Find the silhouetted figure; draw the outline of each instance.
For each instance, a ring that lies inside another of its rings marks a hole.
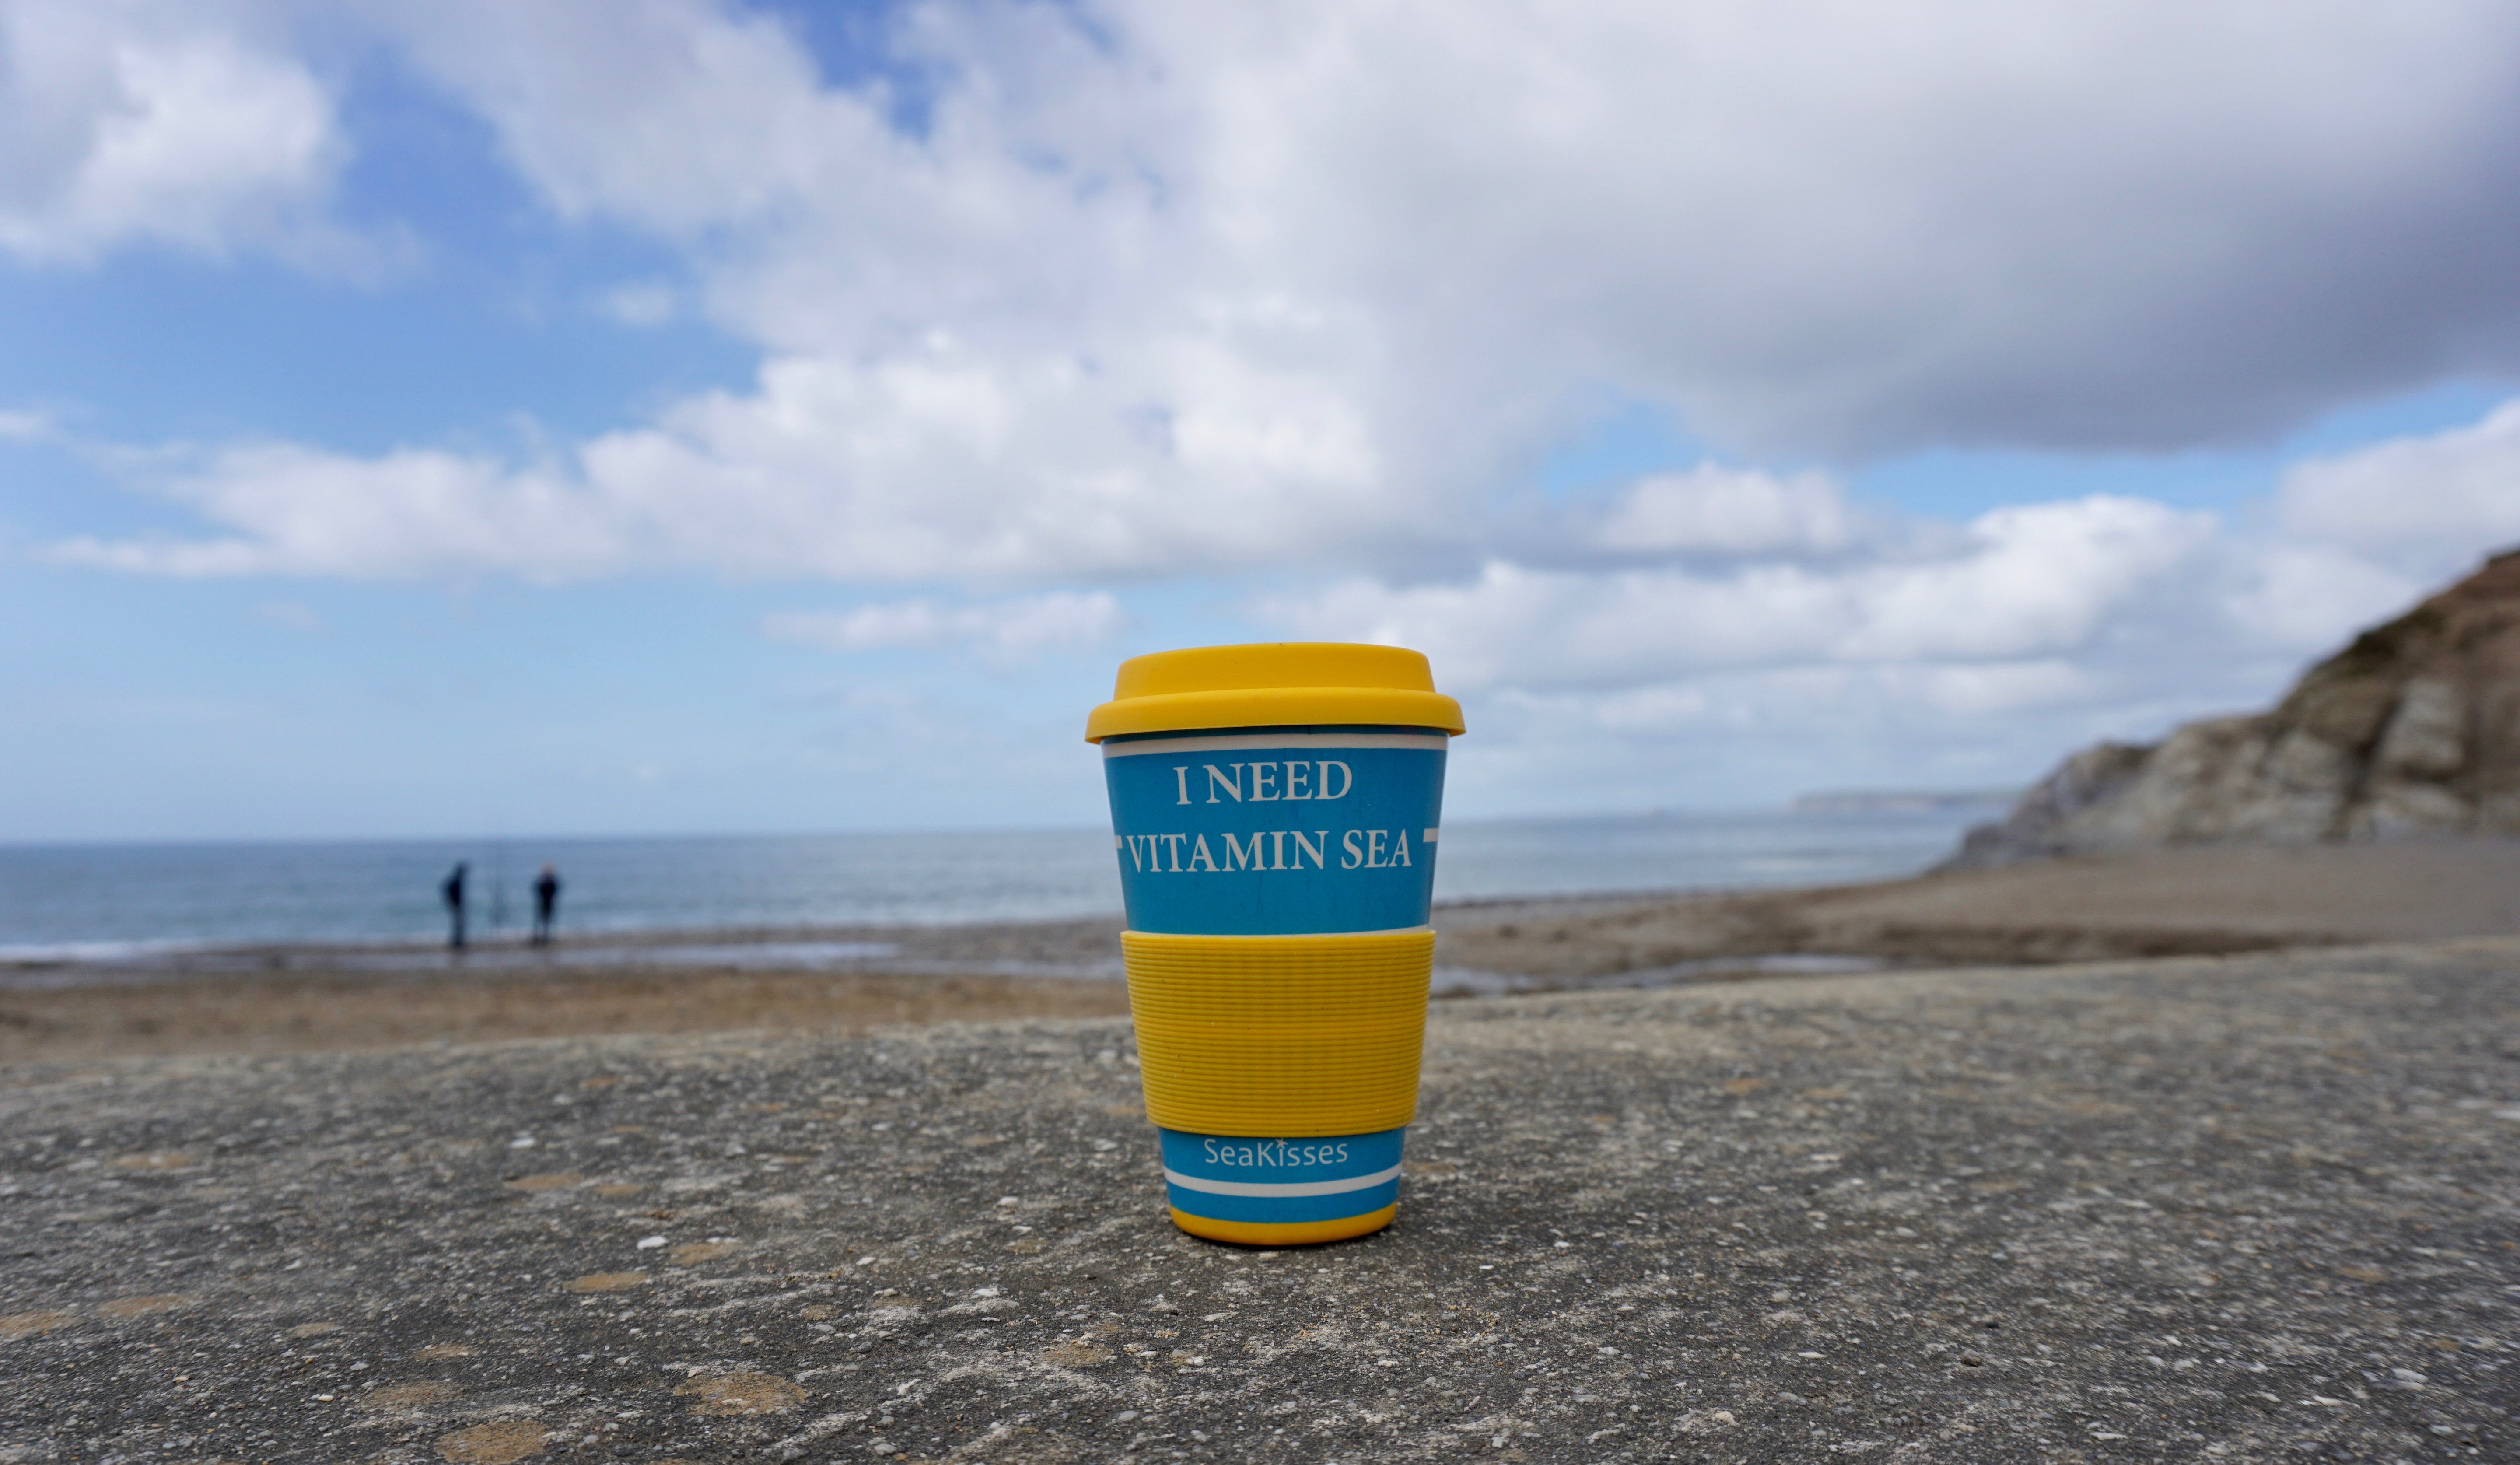
[[[449,943],[450,949],[461,950],[466,946],[466,886],[468,867],[466,862],[458,861],[441,885],[441,898],[448,911],[451,922]]]
[[[533,885],[535,907],[532,943],[547,944],[551,940],[557,903],[562,888],[562,884],[553,865],[545,863]]]

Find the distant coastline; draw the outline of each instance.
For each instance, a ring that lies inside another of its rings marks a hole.
[[[1865,790],[1820,791],[1797,796],[1788,806],[1791,812],[1802,814],[1844,814],[1923,812],[2009,806],[2022,791],[2016,787],[1948,791],[1916,790]]]

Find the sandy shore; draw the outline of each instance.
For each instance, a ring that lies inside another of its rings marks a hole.
[[[1460,907],[1439,915],[1439,963],[1575,984],[1649,980],[1657,973],[1721,975],[1728,964],[1762,953],[1834,954],[1903,967],[2038,964],[2520,934],[2520,841],[2442,842],[2303,848],[2190,848],[2074,858],[1857,886],[1706,896],[1510,902]]]
[[[570,943],[547,953],[490,947],[460,964],[419,948],[224,950],[138,967],[0,969],[0,1064],[143,1054],[298,1052],[539,1037],[761,1029],[845,1033],[897,1024],[1121,1015],[1116,919],[942,929],[860,928]],[[2294,849],[2193,849],[2077,859],[1843,888],[1738,893],[1571,897],[1467,904],[1439,909],[1438,990],[1456,992],[1736,981],[1802,969],[2015,965],[2520,934],[2520,841]]]

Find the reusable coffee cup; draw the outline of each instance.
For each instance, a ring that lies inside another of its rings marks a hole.
[[[1429,922],[1447,739],[1464,731],[1458,703],[1436,692],[1423,655],[1382,646],[1290,642],[1183,650],[1132,658],[1119,667],[1113,700],[1092,711],[1085,736],[1102,748],[1127,921],[1121,940],[1148,1112],[1158,1128],[1172,1218],[1185,1232],[1221,1241],[1269,1246],[1328,1242],[1379,1230],[1396,1215],[1405,1129],[1415,1117],[1434,939]]]

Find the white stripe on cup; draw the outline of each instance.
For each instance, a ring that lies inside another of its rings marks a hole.
[[[1363,733],[1285,733],[1169,738],[1135,741],[1106,741],[1102,745],[1104,757],[1110,758],[1155,754],[1291,748],[1361,749],[1387,748],[1446,751],[1450,742],[1443,734]]]
[[[1327,1181],[1267,1183],[1215,1180],[1185,1175],[1166,1167],[1163,1172],[1168,1182],[1201,1193],[1265,1198],[1321,1196],[1345,1193],[1370,1188],[1394,1179],[1401,1174],[1401,1167],[1396,1166],[1369,1175]]]

